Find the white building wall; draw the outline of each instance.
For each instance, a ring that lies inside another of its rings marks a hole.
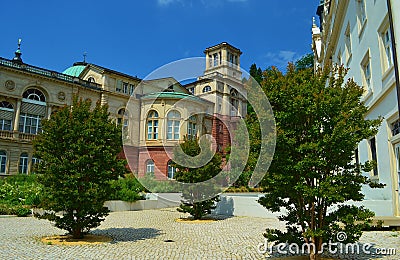
[[[364,27],[360,25],[357,16],[358,10],[357,6],[358,0],[336,0],[331,2],[330,16],[324,18],[322,35],[323,57],[318,60],[323,63],[328,62],[331,57],[332,63],[340,63],[349,68],[347,78],[353,78],[357,83],[365,88],[363,100],[369,109],[366,119],[375,119],[379,117],[384,117],[376,137],[376,144],[378,171],[378,177],[374,176],[372,172],[364,173],[369,177],[386,185],[383,189],[372,189],[368,187],[362,187],[365,198],[362,204],[376,212],[377,216],[400,216],[398,197],[399,193],[398,176],[394,149],[394,145],[400,142],[400,138],[393,137],[391,131],[392,123],[398,119],[397,108],[397,98],[393,65],[387,69],[384,68],[381,35],[382,29],[388,25],[388,14],[386,1],[379,1],[365,0],[366,20]],[[360,163],[371,159],[371,150],[368,140],[363,140],[358,147]],[[370,60],[371,78],[371,85],[367,87],[363,71],[363,65],[368,58]],[[346,55],[346,32],[349,24],[350,29],[351,49],[351,56]],[[394,11],[395,31],[400,36],[400,12]],[[392,1],[392,10],[400,10],[400,1]]]

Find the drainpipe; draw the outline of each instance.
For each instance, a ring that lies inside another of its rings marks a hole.
[[[387,0],[388,16],[389,19],[390,33],[392,45],[392,52],[394,69],[396,86],[397,97],[398,105],[398,115],[400,118],[400,87],[399,70],[398,66],[397,53],[395,37],[394,28],[393,16],[392,13],[391,0]]]

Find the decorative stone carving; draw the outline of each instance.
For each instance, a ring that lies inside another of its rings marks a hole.
[[[15,89],[15,82],[11,80],[7,80],[5,83],[5,86],[7,90],[12,91]]]
[[[58,100],[60,101],[64,101],[66,97],[65,93],[63,92],[59,92],[57,98],[58,96]]]

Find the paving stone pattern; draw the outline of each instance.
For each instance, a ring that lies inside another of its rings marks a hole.
[[[167,209],[119,212],[114,212],[109,215],[99,228],[93,230],[93,234],[107,235],[113,238],[113,242],[96,245],[65,246],[61,245],[46,245],[39,241],[42,236],[60,235],[66,232],[53,227],[47,220],[39,220],[32,217],[22,218],[13,217],[5,218],[0,218],[0,259],[153,259],[267,259],[266,255],[260,254],[256,249],[259,243],[265,242],[262,234],[267,227],[281,229],[285,226],[276,219],[248,217],[232,217],[217,221],[205,223],[194,223],[176,222],[176,218],[188,216],[178,212],[172,208]],[[395,247],[399,255],[382,257],[385,259],[400,259],[400,232],[366,232],[363,236],[361,242],[374,243],[376,247]],[[381,256],[368,256],[358,255],[349,257],[341,256],[341,258],[354,259],[380,259]]]

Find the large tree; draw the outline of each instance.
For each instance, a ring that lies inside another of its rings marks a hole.
[[[284,212],[279,219],[286,222],[287,231],[268,229],[264,235],[271,241],[305,244],[311,244],[310,259],[319,259],[323,242],[337,241],[336,234],[340,231],[346,232],[347,238],[344,243],[356,241],[361,236],[363,227],[368,224],[374,213],[366,209],[345,203],[351,201],[361,201],[364,197],[361,191],[362,186],[369,184],[369,180],[362,172],[371,170],[372,163],[359,164],[354,159],[354,152],[359,142],[376,134],[381,119],[371,120],[365,119],[367,108],[361,100],[364,90],[351,79],[345,81],[346,70],[342,67],[330,67],[314,73],[312,68],[303,67],[299,69],[291,63],[285,75],[275,68],[265,71],[262,86],[273,108],[277,127],[277,139],[275,155],[268,173],[262,183],[265,194],[258,202],[273,212]]]
[[[174,160],[185,162],[185,164],[190,164],[190,160],[206,161],[203,159],[211,156],[211,160],[199,167],[192,167],[175,163],[172,165],[178,169],[175,176],[176,181],[187,184],[189,185],[183,185],[182,196],[183,198],[182,203],[177,210],[181,212],[188,213],[195,219],[200,219],[206,215],[211,213],[211,210],[215,208],[216,204],[219,200],[218,191],[214,185],[217,184],[211,179],[221,172],[221,157],[218,153],[212,154],[210,143],[204,140],[201,146],[198,139],[189,139],[185,137],[184,142],[180,144],[180,147],[185,154],[180,154],[177,149],[174,154]],[[185,159],[186,155],[190,159]]]
[[[82,238],[90,229],[98,226],[108,214],[108,209],[103,206],[105,201],[109,199],[112,192],[110,181],[116,179],[126,171],[124,160],[119,160],[117,156],[122,149],[121,129],[111,120],[107,111],[107,106],[101,106],[99,102],[91,110],[91,101],[83,101],[74,96],[72,107],[67,106],[52,115],[51,119],[42,121],[42,133],[38,135],[34,143],[35,153],[41,160],[36,170],[39,182],[44,186],[44,197],[41,204],[46,213],[38,216],[55,222],[56,227],[66,230],[75,238]]]

